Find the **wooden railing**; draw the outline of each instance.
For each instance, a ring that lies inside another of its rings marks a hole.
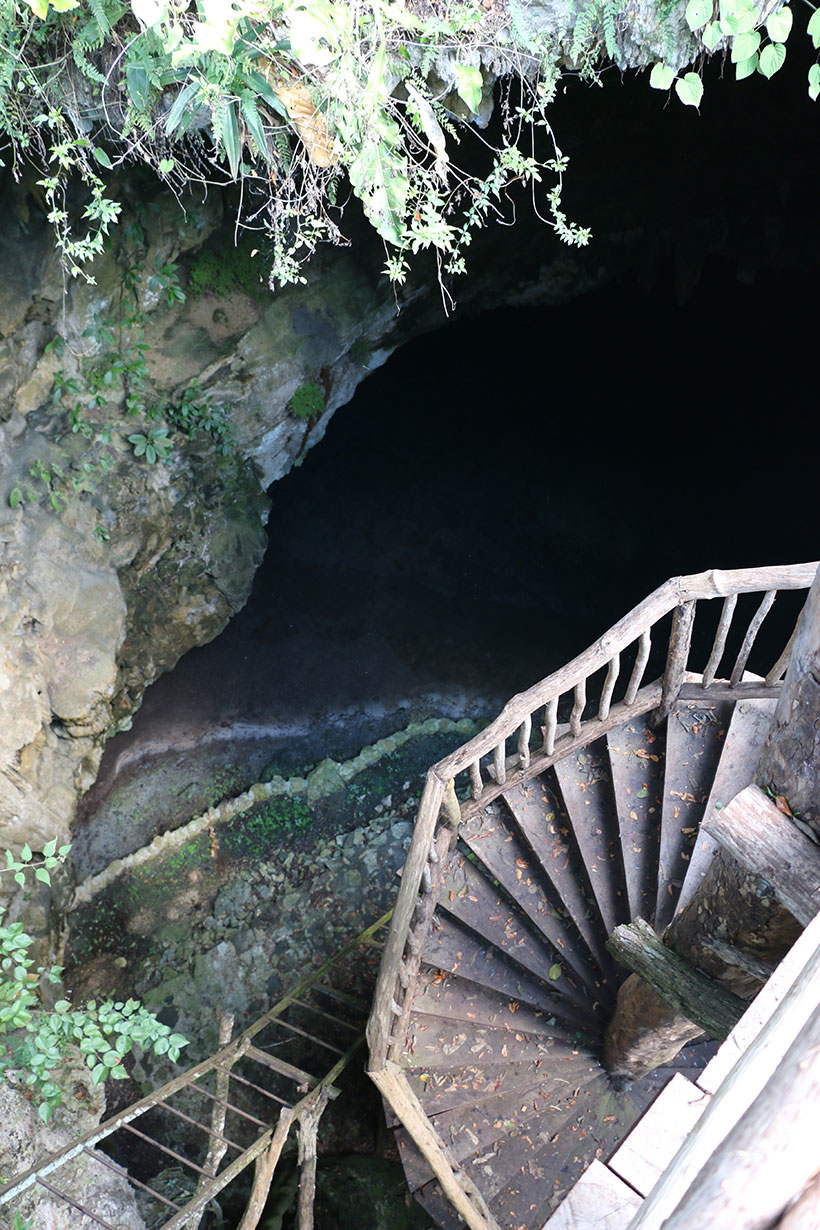
[[[494,723],[429,770],[383,956],[368,1027],[371,1075],[395,1107],[394,1097],[406,1103],[413,1092],[395,1067],[401,1056],[425,939],[439,895],[440,870],[456,840],[458,825],[509,787],[533,777],[569,753],[582,748],[630,718],[652,711],[656,721],[662,720],[679,698],[702,697],[706,703],[723,697],[776,696],[787,667],[794,633],[764,677],[745,678],[753,645],[778,591],[808,589],[819,566],[815,563],[728,571],[713,570],[666,581],[581,655],[528,690],[511,698]],[[723,597],[723,605],[708,655],[696,679],[691,678],[690,653],[698,603]],[[736,641],[740,629],[732,629],[739,594],[759,593],[763,596],[745,631],[738,653],[718,678],[731,630]],[[672,627],[666,638],[666,666],[660,679],[644,682],[657,625],[672,613]],[[442,1147],[434,1159],[424,1150],[438,1177],[457,1168]],[[469,1225],[490,1226],[486,1218],[472,1220],[459,1208]],[[567,722],[558,722],[562,704],[569,712]],[[598,698],[588,713],[590,695]]]

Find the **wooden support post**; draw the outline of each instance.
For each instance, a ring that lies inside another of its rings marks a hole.
[[[204,1172],[199,1179],[194,1195],[199,1196],[209,1184],[209,1180],[215,1176],[228,1147],[227,1142],[221,1138],[225,1127],[230,1076],[230,1065],[216,1068],[216,1100],[213,1105],[211,1120],[211,1133],[207,1155],[202,1167]],[[234,1013],[225,1011],[218,1005],[216,1012],[218,1024],[219,1049],[223,1049],[230,1043],[235,1019]],[[185,1230],[197,1230],[204,1214],[204,1209],[193,1214]]]
[[[707,816],[701,826],[748,871],[770,884],[776,897],[805,927],[820,909],[820,848],[800,831],[792,819],[780,811],[773,801],[756,786],[749,786],[738,794],[726,807]]]
[[[275,1170],[294,1118],[293,1109],[284,1106],[280,1112],[279,1121],[268,1149],[256,1159],[253,1185],[247,1207],[237,1230],[255,1230],[263,1214]]]
[[[639,918],[632,923],[618,926],[606,943],[607,949],[616,960],[643,978],[663,1000],[713,1038],[724,1040],[745,1011],[746,1004],[664,945],[647,922]]]
[[[299,1136],[298,1159],[300,1170],[299,1190],[297,1209],[297,1230],[313,1230],[318,1130],[319,1122],[330,1098],[330,1092],[327,1087],[321,1086],[301,1104],[297,1111],[299,1126]]]
[[[662,700],[660,705],[651,716],[650,723],[653,727],[659,725],[668,715],[674,706],[685,675],[691,641],[696,606],[696,602],[692,600],[677,607],[674,616],[662,686]]]
[[[756,781],[762,786],[772,788],[775,794],[786,796],[793,811],[820,834],[820,799],[818,795],[818,766],[820,762],[820,630],[820,572],[818,572],[808,596],[795,633],[790,660],[782,686],[771,730],[757,766]]]

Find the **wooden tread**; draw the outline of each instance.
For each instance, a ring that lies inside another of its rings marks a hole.
[[[494,945],[530,973],[552,985],[552,989],[561,994],[589,1014],[603,1014],[603,1007],[595,1008],[597,998],[563,962],[563,948],[547,942],[537,926],[510,901],[463,852],[455,850],[442,871],[442,891],[438,907],[467,927],[485,944]]]
[[[707,817],[714,808],[720,809],[753,780],[755,766],[769,730],[777,700],[753,699],[739,702],[734,708],[721,757],[714,776],[704,813]],[[717,843],[707,833],[700,831],[697,836],[676,907],[678,913],[689,903],[706,874],[717,850]]]
[[[547,1012],[574,1026],[596,1030],[601,1026],[590,1011],[580,1009],[557,988],[554,980],[546,981],[529,972],[519,960],[520,950],[514,949],[509,957],[503,949],[489,945],[454,919],[443,916],[437,918],[425,944],[424,961],[429,968],[451,973]]]
[[[573,843],[571,825],[559,791],[553,787],[546,774],[502,792],[502,797],[516,824],[553,887],[602,974],[611,975],[615,969],[603,943],[598,913],[593,896],[586,882],[583,860]],[[612,997],[613,989],[602,975],[600,993],[607,998]]]
[[[586,868],[587,877],[597,904],[605,934],[609,936],[618,924],[629,920],[629,909],[622,867],[617,811],[611,788],[611,775],[605,747],[599,742],[558,762],[554,767],[566,808],[572,823],[573,832]]]
[[[553,948],[557,960],[585,984],[593,982],[596,972],[589,955],[557,896],[548,892],[543,881],[538,861],[504,816],[500,807],[490,806],[480,815],[461,827],[459,835],[491,877],[495,879]]]
[[[719,702],[710,706],[694,700],[678,704],[667,718],[664,784],[655,922],[655,928],[660,934],[672,919],[705,808],[714,775],[721,756],[732,710],[731,702]]]
[[[665,751],[665,741],[650,728],[646,719],[640,718],[608,733],[607,746],[620,833],[621,850],[630,919],[640,917],[652,922],[656,905]]]

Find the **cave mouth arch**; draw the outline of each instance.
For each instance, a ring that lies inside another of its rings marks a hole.
[[[793,410],[813,378],[811,318],[795,311],[809,284],[797,275],[766,269],[750,286],[738,281],[730,261],[712,260],[688,302],[679,306],[660,280],[646,290],[633,275],[562,307],[502,309],[457,318],[440,331],[407,344],[362,384],[352,401],[333,416],[324,439],[288,477],[273,486],[268,550],[248,604],[215,642],[193,651],[149,689],[131,730],[114,738],[106,750],[100,781],[136,755],[237,734],[279,746],[296,739],[304,759],[349,755],[423,711],[455,716],[491,716],[506,699],[572,658],[666,577],[707,568],[803,561],[816,555],[816,520]],[[745,351],[764,321],[790,320],[790,365],[731,361]]]

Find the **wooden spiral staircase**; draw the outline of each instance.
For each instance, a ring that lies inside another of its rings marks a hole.
[[[468,1225],[479,1230],[539,1230],[590,1164],[606,1160],[675,1072],[696,1078],[715,1050],[714,1043],[690,1043],[671,1065],[622,1090],[600,1064],[602,1037],[623,972],[615,966],[604,945],[616,925],[642,916],[660,933],[696,890],[717,847],[700,822],[748,785],[771,720],[792,641],[764,677],[747,671],[754,640],[778,590],[810,586],[817,564],[704,575],[669,581],[577,660],[510,702],[489,729],[430,770],[384,956],[369,1026],[370,1073],[383,1094],[411,1191],[444,1230]],[[763,594],[748,622],[733,630],[739,594]],[[666,649],[663,677],[646,685],[653,638]],[[709,636],[692,638],[699,601]],[[696,672],[689,667],[693,645],[705,646]],[[629,667],[621,700],[615,698],[624,660]],[[724,604],[710,619],[708,601],[718,596]],[[731,643],[727,678],[717,676]],[[588,695],[597,699],[587,718]]]

